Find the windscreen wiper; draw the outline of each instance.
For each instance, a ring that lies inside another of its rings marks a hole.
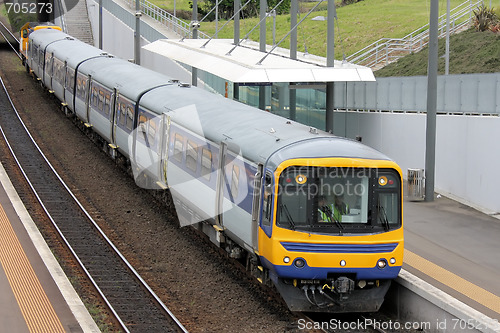
[[[377,204],[378,219],[380,219],[384,228],[385,232],[386,231],[390,230],[390,225],[388,220],[387,215],[385,211],[385,208],[379,204],[378,206]]]
[[[334,220],[333,221],[339,229],[339,233],[342,234],[342,230],[345,228],[342,224],[335,216],[331,209],[327,206],[324,207],[325,211],[325,212],[330,220]]]
[[[286,218],[287,218],[292,229],[293,230],[295,230],[295,224],[291,215],[288,210],[287,206],[281,202],[280,207],[285,214]]]

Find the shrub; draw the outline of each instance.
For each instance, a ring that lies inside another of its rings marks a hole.
[[[494,8],[486,8],[483,3],[479,8],[473,11],[474,16],[473,23],[474,26],[477,31],[483,31],[490,30],[499,23],[499,19],[495,12]]]

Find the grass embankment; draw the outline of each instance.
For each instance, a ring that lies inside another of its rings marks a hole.
[[[382,38],[400,38],[427,24],[429,20],[429,1],[401,0],[364,0],[357,3],[337,8],[338,24],[335,30],[335,59],[342,59],[343,53],[347,56]],[[299,51],[304,53],[306,46],[309,53],[326,57],[326,33],[327,25],[325,21],[310,21],[314,16],[327,16],[326,1],[318,7],[319,10],[311,14],[298,28],[298,37]],[[276,42],[287,34],[290,29],[290,14],[276,16]],[[259,22],[259,18],[246,18],[241,21],[241,36],[243,36]],[[215,33],[215,22],[201,22],[201,30],[211,36]],[[233,38],[233,23],[231,22],[223,30],[218,33],[218,38]],[[173,13],[173,0],[151,0],[157,5]],[[298,20],[304,17],[307,11],[314,6],[317,2],[300,2],[300,15]],[[267,33],[266,40],[268,44],[272,44],[273,20],[269,17],[266,21]],[[190,10],[189,0],[176,0],[176,9]],[[439,0],[440,14],[444,14],[446,9],[446,0]],[[250,39],[257,41],[259,37],[259,28],[250,35]],[[453,8],[461,4],[464,0],[451,0],[451,7]],[[280,46],[289,49],[289,37]],[[219,29],[226,21],[220,20],[218,24]]]
[[[455,35],[450,36],[450,57],[449,74],[490,73],[500,72],[500,35],[491,32],[491,31],[480,32],[470,29],[469,30]],[[417,53],[406,56],[391,64],[375,72],[376,77],[427,75],[428,57],[428,48],[424,48],[423,50]],[[438,43],[438,74],[441,75],[445,73],[445,60],[443,57],[445,53],[445,39],[440,39]]]

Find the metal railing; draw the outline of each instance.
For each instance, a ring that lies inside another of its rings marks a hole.
[[[370,67],[373,69],[378,69],[396,60],[413,52],[417,52],[423,48],[428,44],[429,34],[429,24],[426,25],[414,31],[402,38],[383,38],[371,44],[346,58],[346,60],[353,63]],[[461,31],[469,27],[473,15],[473,11],[480,6],[483,2],[482,0],[476,1],[469,0],[450,10],[450,34]],[[446,36],[446,14],[442,14],[439,18],[439,38]]]
[[[182,20],[176,17],[165,10],[152,3],[147,0],[139,0],[141,12],[145,15],[155,20],[181,36],[187,36],[192,39],[192,31],[189,23]],[[133,10],[135,10],[136,3],[135,0],[127,0],[128,6]],[[209,36],[202,32],[198,30],[198,38],[209,38]]]

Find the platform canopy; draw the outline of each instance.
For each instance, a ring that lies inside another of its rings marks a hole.
[[[233,40],[225,39],[213,39],[206,46],[202,47],[207,41],[206,39],[186,39],[182,41],[169,39],[161,39],[143,47],[149,51],[187,65],[197,68],[234,83],[244,84],[266,84],[282,82],[295,83],[315,83],[357,81],[376,81],[371,68],[340,61],[335,61],[334,67],[327,67],[323,65],[312,56],[307,59],[307,55],[301,55],[298,60],[293,60],[283,55],[272,53],[259,63],[266,53],[260,51],[250,44],[237,47],[230,55],[226,54],[234,47]]]

